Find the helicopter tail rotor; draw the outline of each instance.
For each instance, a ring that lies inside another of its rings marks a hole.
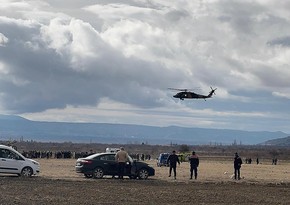
[[[211,87],[210,86],[211,90],[208,96],[209,97],[211,97],[213,94],[216,95],[215,90],[216,92],[217,88],[214,89]]]
[[[210,87],[214,95],[216,93],[214,92],[218,89],[217,88],[213,89],[214,88]]]

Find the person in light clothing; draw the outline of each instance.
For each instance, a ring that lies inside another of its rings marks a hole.
[[[129,157],[128,158],[128,153],[125,151],[123,147],[122,147],[119,149],[121,150],[116,153],[115,158],[118,163],[118,173],[119,179],[123,179],[125,168],[126,163]]]

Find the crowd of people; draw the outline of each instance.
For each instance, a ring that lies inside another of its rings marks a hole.
[[[34,150],[30,151],[24,151],[23,150],[22,155],[28,158],[41,158],[54,159],[52,158],[61,159],[73,159],[84,158],[90,155],[95,154],[92,149],[88,152],[83,152],[65,151],[54,151],[56,152],[50,151],[39,151]],[[151,160],[151,156],[150,154],[146,154],[140,153],[142,154],[137,153],[134,153],[130,154],[130,156],[138,161],[139,161]]]
[[[75,159],[85,157],[90,155],[92,153],[88,152],[81,152],[63,151],[58,151],[54,152],[50,151],[39,151],[34,150],[30,151],[26,151],[22,152],[22,155],[28,158],[45,158],[49,159],[53,158],[60,159],[68,159],[72,158]]]

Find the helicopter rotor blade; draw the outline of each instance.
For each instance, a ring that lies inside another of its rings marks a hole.
[[[190,89],[186,89],[172,88],[167,88],[170,90],[181,91],[185,92],[190,91],[200,90],[200,87],[195,87],[197,88]]]
[[[186,92],[188,89],[182,89],[172,88],[168,88],[169,90],[182,91]]]

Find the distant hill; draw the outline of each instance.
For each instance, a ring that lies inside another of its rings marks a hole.
[[[269,140],[262,144],[266,145],[281,146],[289,146],[290,148],[290,136],[282,138],[281,138]]]
[[[252,145],[262,143],[266,141],[289,136],[290,135],[282,132],[271,132],[263,131],[259,132],[221,129],[187,128],[175,126],[161,127],[137,125],[119,124],[97,123],[76,123],[54,122],[47,122],[31,121],[18,116],[4,115],[0,115],[0,140],[17,139],[30,140],[46,142],[57,142],[94,143],[119,143],[138,144],[142,143],[151,144],[158,144],[163,145],[172,143],[175,144],[189,144],[193,145],[216,144],[221,144],[225,145],[234,143],[239,144]]]

